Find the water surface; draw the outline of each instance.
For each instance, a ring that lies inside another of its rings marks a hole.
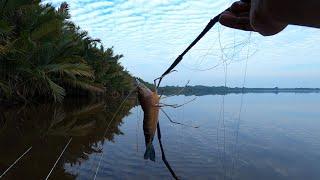
[[[320,123],[319,118],[320,94],[240,94],[236,95],[215,96],[211,95],[199,97],[194,101],[178,109],[168,107],[164,108],[173,120],[200,128],[193,128],[171,123],[164,115],[160,113],[160,123],[163,143],[167,159],[175,172],[182,179],[310,179],[320,179]],[[111,121],[113,116],[120,104],[118,100],[104,102],[68,101],[62,105],[43,104],[35,106],[6,109],[1,110],[0,137],[0,174],[6,170],[22,153],[32,146],[31,150],[5,175],[3,179],[44,179],[47,175],[70,138],[73,138],[51,175],[51,179],[93,179],[98,165],[97,179],[172,179],[171,175],[162,161],[160,149],[157,139],[153,139],[156,152],[156,162],[143,160],[145,145],[142,126],[143,120],[142,111],[133,98],[128,101],[117,116]],[[192,96],[172,96],[162,101],[169,104],[181,104],[193,98]]]

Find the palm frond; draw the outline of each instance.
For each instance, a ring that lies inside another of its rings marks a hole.
[[[72,88],[79,88],[91,92],[104,93],[106,89],[105,87],[124,90],[128,90],[131,79],[131,75],[126,72],[118,60],[124,56],[115,54],[113,48],[104,48],[100,40],[90,37],[87,31],[83,31],[80,27],[76,25],[69,20],[68,4],[63,2],[58,10],[50,4],[40,3],[40,0],[0,0],[0,72],[5,75],[1,78],[0,87],[0,91],[8,96],[11,92],[23,99],[32,99],[38,96],[41,97],[47,96],[61,103],[67,92],[78,94]]]
[[[9,24],[7,24],[9,23],[4,20],[0,20],[0,34],[4,34],[4,35],[8,33],[13,29]]]
[[[48,73],[55,72],[62,74],[65,73],[68,75],[77,76],[81,76],[91,78],[95,77],[94,76],[94,74],[90,66],[87,65],[82,63],[73,64],[69,63],[61,63],[59,64],[52,64],[45,66],[45,70],[46,69]]]
[[[90,84],[90,83],[83,80],[74,79],[66,78],[65,77],[64,82],[65,82],[73,87],[77,87],[82,89],[87,90],[90,92],[104,93],[105,91],[106,90],[102,87],[100,87]]]
[[[6,97],[10,97],[12,93],[11,89],[7,83],[3,81],[0,80],[0,93],[2,91]]]
[[[66,94],[65,89],[60,86],[54,82],[49,78],[46,78],[47,81],[53,96],[55,101],[58,102],[62,102],[63,99]]]
[[[0,3],[2,6],[3,10],[8,11],[12,11],[23,6],[32,4],[33,3],[37,2],[39,1],[31,0],[1,0]]]
[[[37,40],[40,39],[45,36],[51,33],[55,32],[59,32],[61,30],[62,22],[57,19],[52,19],[51,21],[47,22],[46,22],[41,25],[31,33],[31,37],[33,40]]]
[[[54,109],[52,120],[50,124],[49,128],[51,128],[58,124],[64,120],[65,120],[66,116],[66,113],[60,108],[56,109]]]

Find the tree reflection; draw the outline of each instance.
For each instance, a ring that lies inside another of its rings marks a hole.
[[[99,144],[103,144],[107,141],[113,141],[115,136],[123,134],[119,128],[123,121],[123,118],[128,115],[130,110],[135,104],[135,98],[126,101],[122,109],[111,123],[109,127],[108,133],[105,134],[105,130],[111,119],[114,113],[122,101],[109,99],[106,101],[99,101],[91,102],[80,100],[74,101],[68,100],[63,104],[45,104],[34,106],[12,108],[7,110],[1,109],[0,138],[0,174],[5,171],[16,158],[29,146],[33,146],[32,150],[3,178],[10,179],[42,179],[46,176],[62,149],[69,137],[73,137],[73,141],[68,148],[59,162],[52,176],[53,179],[75,179],[76,175],[71,174],[65,170],[64,165],[68,163],[72,165],[80,164],[84,161],[88,159],[90,154],[95,153],[101,153],[101,149],[99,149]]]

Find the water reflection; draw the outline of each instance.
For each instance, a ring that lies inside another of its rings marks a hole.
[[[4,129],[6,121],[6,119],[3,112],[1,110],[0,115],[0,133],[2,129]]]
[[[164,152],[175,173],[180,179],[237,179],[241,180],[272,179],[311,179],[318,180],[320,176],[320,135],[319,106],[320,98],[319,94],[246,94],[243,98],[243,107],[241,107],[241,95],[211,96],[198,97],[196,101],[180,108],[176,109],[164,106],[164,110],[174,121],[193,126],[189,127],[170,122],[164,113],[160,112],[159,121],[161,126],[162,140],[160,145],[155,137],[153,143],[157,161],[144,160],[143,156],[146,148],[142,125],[143,118],[141,108],[135,105],[135,99],[130,99],[110,126],[105,136],[106,128],[121,102],[109,100],[105,103],[100,101],[91,102],[81,101],[69,101],[62,105],[50,104],[7,109],[1,109],[0,146],[0,174],[6,169],[24,152],[32,145],[33,149],[20,160],[6,175],[3,179],[44,179],[47,175],[71,136],[73,139],[55,168],[50,179],[93,179],[100,155],[104,153],[97,179],[170,179],[171,175],[161,158]],[[184,96],[174,96],[161,101],[165,103],[182,104],[191,98]],[[195,124],[200,128],[192,128]]]
[[[103,152],[98,144],[103,144],[107,141],[113,141],[115,136],[123,134],[119,128],[122,123],[122,119],[129,114],[130,109],[135,105],[135,98],[127,100],[122,109],[111,123],[106,134],[105,130],[113,114],[120,104],[120,100],[107,100],[108,104],[103,101],[90,102],[81,100],[75,101],[70,100],[61,105],[57,104],[48,104],[8,109],[1,109],[0,132],[0,144],[2,148],[0,150],[0,175],[31,145],[33,149],[21,159],[4,177],[6,179],[42,179],[46,177],[70,136],[74,138],[72,142],[57,165],[52,176],[53,179],[75,179],[76,175],[67,172],[64,167],[66,163],[72,165],[81,165],[82,162],[87,160],[92,153],[98,153]]]

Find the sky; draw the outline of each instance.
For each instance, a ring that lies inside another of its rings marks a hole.
[[[46,0],[42,3],[51,3],[57,7],[65,1],[70,5],[71,20],[88,32],[91,37],[101,39],[105,47],[114,47],[115,52],[124,56],[120,63],[132,74],[150,82],[161,75],[202,30],[211,19],[232,4],[232,0],[114,0]],[[320,62],[319,58],[320,52],[320,29],[295,26],[289,26],[282,32],[272,37],[264,37],[256,33],[245,32],[227,28],[217,24],[186,56],[176,69],[177,71],[167,76],[163,81],[162,85],[185,85],[189,80],[191,85],[221,86],[225,84],[230,87],[287,87],[320,87]]]

